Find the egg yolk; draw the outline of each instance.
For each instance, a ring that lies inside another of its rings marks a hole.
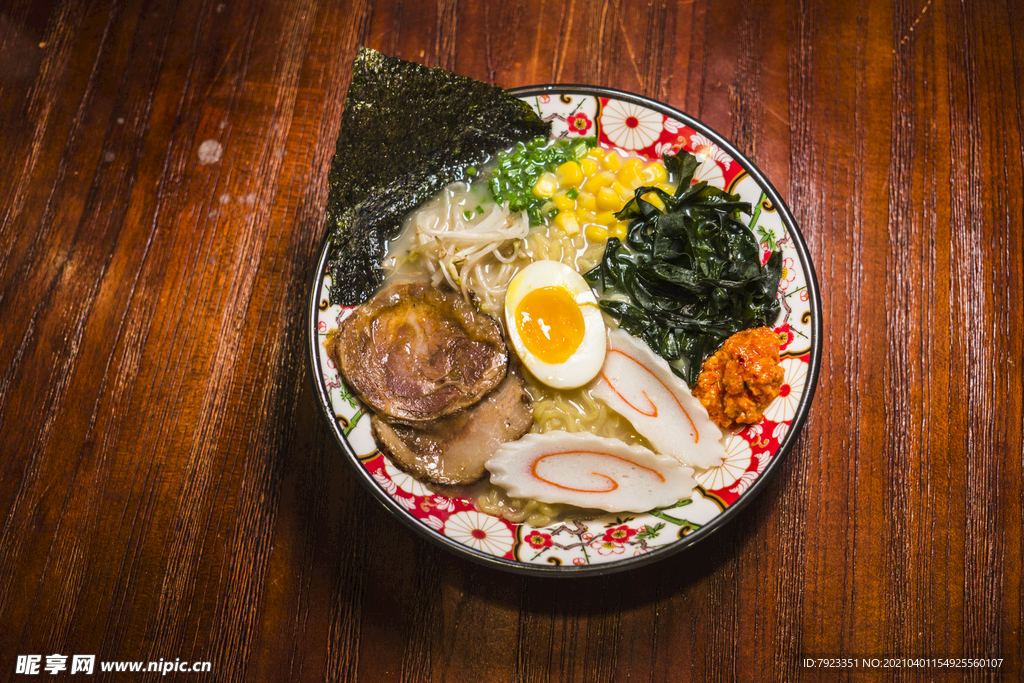
[[[516,325],[525,346],[534,356],[549,364],[561,364],[571,357],[584,338],[585,326],[584,317],[573,297],[562,287],[550,286],[532,290],[522,298],[516,310]]]

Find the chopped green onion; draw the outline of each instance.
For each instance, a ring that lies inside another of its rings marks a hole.
[[[546,218],[555,215],[542,209],[547,200],[533,196],[532,188],[542,173],[553,170],[566,161],[582,158],[588,151],[596,146],[596,138],[561,139],[549,144],[545,137],[537,137],[525,144],[519,142],[511,152],[498,152],[497,164],[489,180],[490,195],[500,204],[507,204],[512,212],[528,211],[532,225],[544,224]],[[571,198],[579,195],[573,188]]]

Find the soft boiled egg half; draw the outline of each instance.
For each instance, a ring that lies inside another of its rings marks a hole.
[[[509,337],[517,354],[529,371],[542,382],[554,388],[564,389],[582,386],[595,377],[603,365],[607,343],[605,325],[594,294],[582,276],[570,267],[557,261],[538,261],[527,266],[517,273],[508,285],[505,301],[505,314]]]

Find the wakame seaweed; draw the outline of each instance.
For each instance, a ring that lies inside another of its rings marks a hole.
[[[437,68],[427,67],[362,48],[356,58],[343,113],[341,128],[330,170],[326,221],[333,249],[328,265],[332,281],[330,300],[334,304],[355,305],[365,302],[383,281],[382,261],[386,254],[388,241],[398,233],[405,215],[450,183],[467,178],[467,169],[483,164],[493,154],[520,141],[550,135],[550,127],[526,103],[496,87]]]
[[[782,268],[782,251],[773,251],[765,265],[761,265],[759,244],[751,230],[739,219],[739,213],[751,214],[751,206],[736,196],[702,182],[690,184],[699,163],[692,154],[684,152],[663,158],[669,171],[680,180],[674,195],[654,187],[640,187],[615,218],[630,221],[625,245],[616,238],[609,238],[601,263],[584,276],[591,284],[603,288],[599,307],[618,320],[621,328],[642,339],[669,363],[675,373],[694,387],[704,360],[728,337],[744,329],[772,324],[779,312],[778,289]]]

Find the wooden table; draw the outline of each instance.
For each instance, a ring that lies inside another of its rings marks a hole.
[[[0,679],[35,680],[16,674],[18,655],[93,654],[99,660],[209,661],[211,673],[171,674],[167,681],[572,681],[1019,680],[1022,664],[1022,367],[1024,331],[1024,4],[1019,0],[594,2],[420,2],[7,0],[0,13]],[[814,405],[796,448],[765,492],[720,534],[664,561],[626,574],[569,581],[527,578],[477,566],[431,546],[390,517],[352,478],[316,409],[306,358],[305,299],[323,232],[326,180],[354,54],[360,44],[507,87],[549,82],[600,84],[653,97],[695,116],[731,140],[766,172],[794,212],[814,259],[823,297],[824,354]],[[877,657],[1002,657],[1002,669],[830,671],[805,667],[805,657]],[[97,679],[166,680],[157,674],[101,674]]]

